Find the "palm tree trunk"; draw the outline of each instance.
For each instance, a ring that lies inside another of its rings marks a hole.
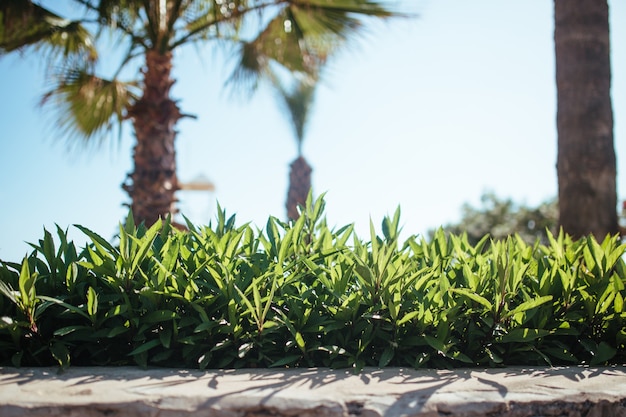
[[[155,51],[149,51],[146,55],[146,66],[144,70],[144,87],[143,96],[129,110],[129,117],[132,118],[136,137],[136,143],[133,156],[134,172],[130,173],[127,182],[122,186],[128,193],[132,200],[131,207],[136,224],[143,221],[149,226],[156,222],[159,218],[175,212],[175,192],[179,189],[176,172],[175,136],[176,137],[175,125],[181,116],[178,106],[169,96],[170,89],[174,82],[170,77],[172,65],[172,53],[161,54]]]
[[[575,237],[591,234],[600,239],[618,232],[616,180],[616,160],[613,139],[613,120],[610,90],[611,83],[608,8],[607,0],[554,0],[556,69],[558,107],[557,111],[558,153],[557,169],[559,192],[559,222],[565,232]]]
[[[297,220],[299,217],[298,206],[304,206],[309,192],[311,189],[311,177],[312,169],[303,157],[299,156],[291,165],[289,179],[289,186],[287,198],[287,212],[289,220]]]

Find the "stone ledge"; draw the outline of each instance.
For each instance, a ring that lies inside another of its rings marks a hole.
[[[0,368],[0,416],[5,417],[196,417],[296,417],[330,416],[335,417],[378,417],[457,416],[462,417],[495,416],[626,417],[626,366],[605,368],[572,367],[564,368],[526,368],[439,370],[414,370],[397,368],[367,369],[357,376],[346,370],[312,369],[278,370],[206,370],[141,369],[130,367],[72,368],[60,374],[56,368]]]

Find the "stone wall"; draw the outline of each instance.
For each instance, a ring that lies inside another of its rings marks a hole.
[[[520,417],[543,416],[574,417],[626,417],[626,367],[600,368],[573,367],[569,368],[540,368],[466,369],[450,371],[401,369],[397,368],[367,369],[358,375],[344,370],[315,369],[277,370],[219,370],[201,371],[162,369],[141,369],[128,367],[108,368],[71,368],[64,372],[51,368],[0,368],[0,417],[183,417],[187,416],[218,417],[251,417],[284,416],[294,417],[333,416],[390,417],[437,416],[503,416]]]

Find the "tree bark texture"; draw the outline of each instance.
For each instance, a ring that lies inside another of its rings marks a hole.
[[[127,182],[122,186],[128,193],[132,200],[131,207],[136,224],[144,221],[148,227],[160,218],[175,213],[175,193],[179,188],[176,171],[175,139],[176,135],[175,125],[181,116],[178,106],[169,96],[170,89],[174,82],[170,77],[172,65],[172,53],[161,54],[155,51],[149,51],[146,56],[146,65],[143,71],[144,77],[144,88],[142,97],[129,110],[129,117],[132,119],[136,137],[136,143],[133,154],[134,172],[129,174]]]
[[[311,189],[311,179],[312,169],[305,159],[301,156],[292,162],[289,177],[289,186],[287,198],[287,212],[289,220],[295,220],[299,218],[298,206],[304,206],[309,192]]]
[[[559,222],[565,232],[577,238],[590,234],[601,240],[608,234],[614,234],[618,232],[616,177],[616,160],[613,139],[613,118],[610,91],[611,84],[608,0],[554,0],[557,101],[558,154],[557,158]]]

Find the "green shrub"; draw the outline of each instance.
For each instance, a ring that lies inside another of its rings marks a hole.
[[[323,217],[324,200],[308,201],[299,220],[286,224],[272,216],[262,232],[249,225],[238,226],[219,206],[216,224],[203,227],[189,226],[189,232],[176,231],[167,220],[148,228],[135,226],[130,215],[115,245],[82,226],[77,226],[92,242],[79,252],[61,228],[56,239],[47,231],[22,263],[0,262],[0,364],[17,366],[128,365],[200,368],[283,367],[347,367],[359,370],[366,366],[437,367],[624,363],[624,346],[625,248],[615,236],[598,243],[591,237],[577,241],[548,233],[549,244],[528,244],[518,237],[489,242],[487,236],[473,246],[465,235],[447,235],[439,230],[430,241],[414,236],[399,242],[400,211],[383,219],[381,236],[372,227],[368,242],[357,238],[351,226],[331,230]]]

